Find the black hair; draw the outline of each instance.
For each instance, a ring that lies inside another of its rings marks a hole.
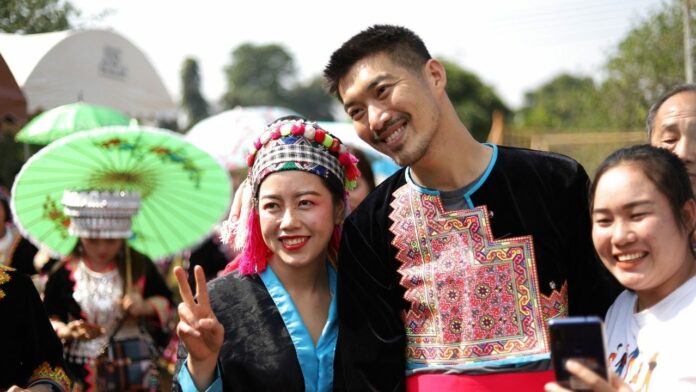
[[[325,81],[330,94],[334,94],[341,99],[338,89],[339,82],[349,71],[353,65],[363,58],[380,53],[385,53],[397,64],[416,73],[420,72],[421,68],[428,60],[432,58],[422,39],[412,31],[404,27],[391,25],[373,25],[352,37],[331,55],[330,59],[324,70]]]
[[[647,130],[649,141],[652,136],[653,129],[655,125],[655,120],[657,113],[662,105],[670,98],[678,94],[685,92],[689,92],[696,93],[696,84],[692,83],[688,83],[684,84],[681,84],[674,87],[670,90],[658,98],[651,106],[648,112],[646,119],[646,132]]]
[[[367,183],[370,193],[376,186],[376,184],[373,171],[372,171],[370,159],[367,156],[360,148],[350,147],[349,150],[359,160],[357,166],[361,174],[360,177],[364,179]]]
[[[12,222],[12,215],[8,201],[4,195],[0,193],[0,208],[4,209],[5,215],[5,222],[0,222],[0,224],[4,224],[7,222]]]
[[[666,197],[676,221],[683,228],[690,231],[694,228],[687,228],[682,213],[682,208],[687,201],[694,198],[690,182],[685,165],[677,156],[665,149],[655,147],[647,144],[642,144],[620,149],[611,154],[601,163],[596,172],[595,178],[590,189],[590,211],[593,210],[597,184],[603,175],[611,169],[621,165],[631,165],[640,169],[650,182],[654,184],[658,191]]]

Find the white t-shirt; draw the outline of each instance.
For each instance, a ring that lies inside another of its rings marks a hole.
[[[638,313],[634,313],[637,298],[636,294],[627,290],[620,294],[608,311],[606,320],[609,362],[610,368],[630,384],[634,391],[696,391],[696,277],[693,277],[657,304]]]

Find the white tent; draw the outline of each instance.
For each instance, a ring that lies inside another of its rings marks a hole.
[[[119,34],[105,30],[80,30],[28,35],[0,34],[0,51],[26,98],[29,113],[79,101],[109,106],[135,117],[145,120],[176,119],[176,106],[156,71],[141,50]]]

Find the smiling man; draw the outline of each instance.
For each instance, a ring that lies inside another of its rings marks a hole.
[[[334,52],[324,72],[331,92],[335,94],[352,120],[357,134],[374,148],[386,154],[404,167],[375,189],[345,222],[339,258],[338,287],[339,330],[334,385],[338,390],[458,390],[497,391],[502,390],[539,391],[553,376],[549,366],[549,344],[545,323],[551,318],[586,314],[603,315],[619,290],[597,260],[591,241],[587,198],[588,178],[583,168],[570,158],[556,154],[478,143],[458,117],[446,91],[447,75],[441,62],[432,58],[421,39],[411,31],[399,26],[376,25],[352,37]]]
[[[696,84],[683,84],[675,87],[663,95],[652,105],[648,113],[646,124],[650,142],[654,146],[667,149],[674,153],[685,163],[693,191],[696,193]]]

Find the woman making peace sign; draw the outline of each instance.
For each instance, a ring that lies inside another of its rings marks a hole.
[[[346,190],[353,188],[359,173],[355,165],[356,160],[339,140],[310,122],[295,117],[280,119],[267,128],[254,145],[247,161],[250,167],[248,181],[252,194],[246,236],[238,234],[245,242],[238,270],[206,285],[203,271],[197,266],[195,270],[197,298],[193,297],[182,268],[175,271],[183,301],[179,308],[180,321],[177,331],[185,349],[180,349],[177,382],[182,390],[268,390],[327,391],[332,389],[334,352],[337,334],[336,313],[336,275],[334,264],[341,224],[346,212]]]

